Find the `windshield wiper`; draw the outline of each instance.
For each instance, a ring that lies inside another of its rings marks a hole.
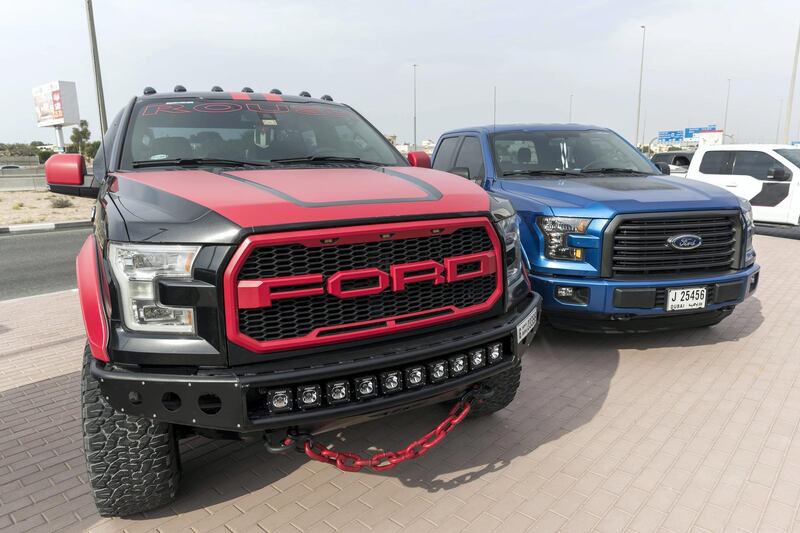
[[[315,155],[311,156],[292,158],[282,158],[269,160],[272,163],[284,164],[305,163],[321,163],[336,162],[360,164],[374,166],[388,166],[388,164],[386,163],[364,160],[358,157],[332,156],[326,156]]]
[[[649,175],[652,173],[640,171],[634,169],[619,167],[604,167],[602,168],[590,169],[582,170],[581,173],[584,174],[598,174],[602,173],[615,174],[630,174],[645,175]]]
[[[577,171],[565,170],[516,170],[503,173],[503,177],[526,176],[534,176],[538,175],[549,176],[578,176],[581,174]]]
[[[272,167],[273,165],[266,163],[249,162],[230,159],[212,158],[176,158],[174,159],[148,160],[140,161],[134,161],[132,164],[133,168],[141,168],[163,166],[217,166],[255,168],[268,167]]]

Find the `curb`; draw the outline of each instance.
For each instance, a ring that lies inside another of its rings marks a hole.
[[[5,234],[21,234],[38,233],[69,229],[88,228],[94,224],[91,220],[83,220],[79,221],[74,221],[50,223],[21,224],[5,226],[0,226],[0,235]]]

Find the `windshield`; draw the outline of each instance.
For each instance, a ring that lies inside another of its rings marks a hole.
[[[182,100],[177,98],[173,101],[141,101],[135,106],[123,151],[122,168],[130,168],[173,165],[181,163],[207,164],[291,164],[297,161],[276,162],[278,160],[341,160],[391,166],[406,165],[405,161],[377,130],[355,112],[344,106],[316,102],[300,103],[263,101],[209,100],[199,98]]]
[[[614,133],[606,130],[588,130],[584,131],[519,131],[493,134],[493,141],[495,164],[499,174],[506,177],[522,177],[539,174],[545,175],[562,174],[567,176],[574,175],[578,176],[584,173],[612,173],[653,174],[658,172],[652,164],[639,152]]]
[[[782,156],[798,167],[800,167],[800,148],[795,148],[793,149],[776,149],[775,152]]]

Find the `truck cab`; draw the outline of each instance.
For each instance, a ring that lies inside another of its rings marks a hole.
[[[432,157],[432,167],[459,175],[512,202],[518,214],[524,258],[533,286],[543,297],[545,317],[556,327],[581,330],[643,331],[717,324],[757,288],[759,271],[752,243],[753,225],[750,203],[716,186],[667,175],[617,134],[607,128],[572,124],[525,124],[466,128],[448,132],[440,137]]]

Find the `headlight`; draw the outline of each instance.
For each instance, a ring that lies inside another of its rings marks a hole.
[[[491,196],[492,214],[499,232],[503,239],[505,252],[505,257],[506,277],[509,284],[517,279],[522,273],[522,258],[518,220],[516,213],[512,205],[508,200]]]
[[[753,238],[755,231],[754,221],[752,207],[749,201],[740,198],[740,207],[742,211],[742,216],[744,227],[745,244],[743,266],[748,267],[754,263],[756,256],[753,245]]]
[[[158,301],[157,288],[158,278],[190,278],[192,265],[200,247],[195,246],[120,244],[109,243],[109,260],[120,293],[123,319],[126,327],[135,331],[193,333],[195,329],[194,310],[190,308],[179,308],[163,306]]]
[[[745,228],[750,230],[754,228],[754,223],[752,207],[749,201],[744,199],[740,199],[740,205],[745,223]]]
[[[545,238],[545,256],[550,259],[562,260],[581,261],[585,261],[585,254],[584,249],[572,247],[568,245],[568,236],[572,234],[579,235],[585,234],[592,219],[581,218],[559,217],[539,217],[537,221],[540,228]]]

